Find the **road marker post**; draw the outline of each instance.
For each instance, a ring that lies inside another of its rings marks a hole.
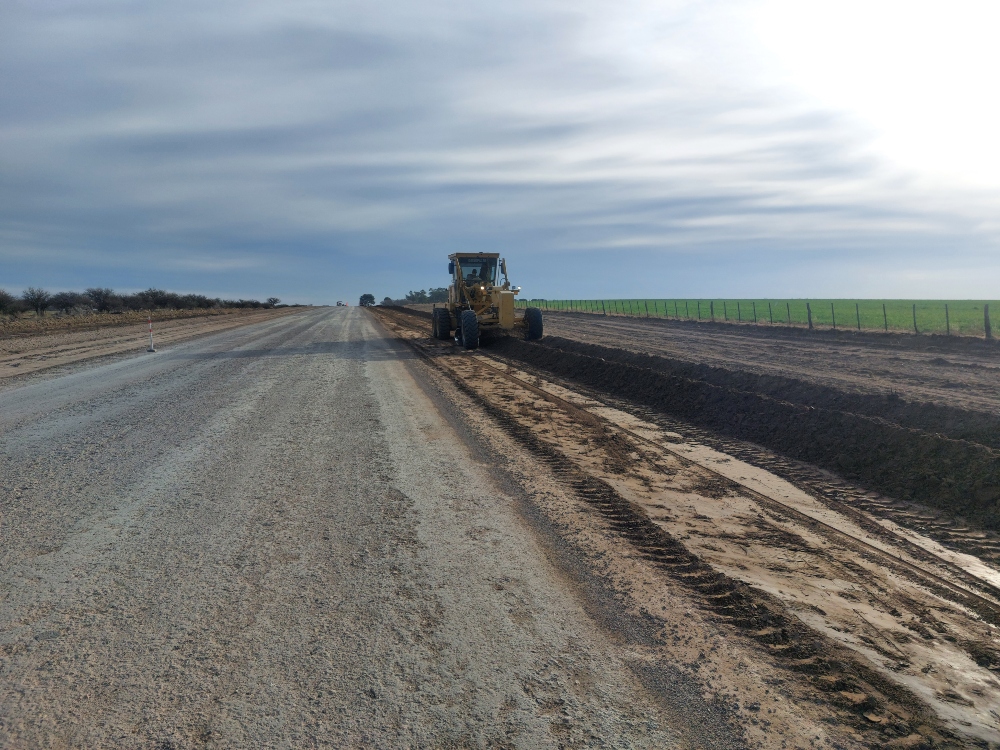
[[[151,316],[151,312],[148,317],[149,329],[149,347],[146,352],[157,352],[154,346],[153,335],[153,330]]]

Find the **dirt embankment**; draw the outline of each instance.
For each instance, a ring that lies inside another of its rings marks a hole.
[[[126,327],[142,323],[151,318],[154,323],[166,321],[237,316],[260,313],[264,310],[232,308],[218,309],[167,310],[143,311],[127,311],[119,313],[98,313],[74,315],[54,315],[22,317],[0,320],[0,339],[23,337],[78,331],[90,331],[113,327]]]
[[[599,316],[563,313],[545,315],[546,334],[576,341],[737,371],[794,379],[847,392],[883,395],[895,394],[907,402],[931,403],[986,413],[1000,414],[1000,347],[996,342],[957,337],[891,334],[863,334],[841,331],[812,331],[779,327],[719,324]]]
[[[537,344],[507,338],[494,343],[495,351],[564,378],[626,398],[728,436],[755,442],[794,458],[822,466],[887,494],[916,501],[959,514],[988,528],[1000,529],[1000,457],[992,445],[961,439],[921,427],[919,423],[944,425],[941,406],[901,403],[889,397],[880,405],[870,397],[831,393],[800,383],[786,391],[779,382],[719,368],[697,367],[663,358],[549,337]],[[947,418],[962,426],[962,415],[952,411]],[[969,416],[987,425],[986,415]],[[873,405],[882,407],[883,416],[874,413]]]
[[[731,326],[560,314],[546,316],[546,337],[536,345],[507,337],[491,344],[492,350],[571,380],[647,406],[726,436],[758,443],[792,458],[816,464],[893,497],[918,501],[1000,531],[1000,390],[993,376],[1000,367],[996,346],[987,342],[917,336],[859,337],[841,333],[815,337],[804,331],[736,330]],[[402,308],[411,316],[430,317],[426,309]]]
[[[659,644],[677,659],[689,643],[687,624],[707,615],[699,631],[728,630],[709,641],[723,640],[729,649],[749,638],[759,670],[753,686],[744,685],[742,667],[720,662],[714,649],[692,651],[692,670],[708,679],[721,698],[740,696],[740,707],[749,706],[742,725],[752,733],[757,725],[799,747],[819,742],[794,743],[783,715],[771,713],[773,697],[754,700],[760,685],[781,685],[789,700],[802,722],[810,717],[850,736],[827,739],[832,746],[851,746],[851,739],[869,746],[932,747],[969,746],[935,729],[934,711],[959,731],[982,737],[995,736],[995,718],[977,708],[995,701],[996,651],[992,634],[982,621],[996,622],[995,599],[970,597],[968,588],[995,590],[971,573],[960,574],[948,557],[929,553],[920,534],[901,535],[845,502],[826,503],[827,490],[855,491],[821,471],[826,481],[806,491],[735,457],[698,444],[700,429],[665,418],[664,427],[623,387],[612,399],[549,376],[541,366],[521,368],[505,353],[546,349],[514,340],[496,342],[479,356],[428,338],[425,321],[386,315],[382,319],[477,404],[467,411],[501,426],[500,433],[519,442],[535,460],[516,462],[540,476],[547,469],[573,492],[552,507],[563,535],[579,529],[578,541],[627,587],[622,607],[635,596],[650,620],[665,612],[662,632],[674,637]],[[702,603],[679,618],[685,607],[664,606],[659,597],[679,584]],[[584,371],[598,370],[602,361],[556,351]],[[616,567],[622,544],[633,551],[628,571]],[[550,489],[532,495],[540,507],[549,508]],[[642,564],[656,565],[649,586]]]
[[[27,374],[96,358],[144,351],[148,346],[149,331],[145,316],[137,313],[119,315],[97,315],[60,319],[39,319],[37,331],[24,326],[16,334],[6,335],[0,329],[0,379]],[[302,311],[304,307],[274,309],[212,311],[207,314],[188,314],[193,311],[161,311],[153,320],[155,346],[161,347],[199,336],[265,321]],[[59,329],[55,324],[61,320],[69,325],[69,329]],[[44,328],[51,321],[52,327]],[[32,321],[17,321],[26,324]]]

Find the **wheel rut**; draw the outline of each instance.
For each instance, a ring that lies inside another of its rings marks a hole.
[[[988,743],[997,725],[987,709],[1000,665],[996,634],[985,624],[998,613],[994,587],[872,521],[865,511],[843,507],[842,498],[810,495],[808,514],[717,471],[701,456],[698,460],[646,437],[650,432],[683,432],[683,445],[697,440],[684,423],[654,417],[642,404],[612,403],[625,415],[627,405],[642,426],[609,422],[603,409],[614,400],[502,355],[485,362],[481,355],[456,354],[427,339],[426,327],[399,313],[381,312],[379,317],[422,354],[567,487],[637,557],[692,595],[720,626],[755,644],[765,658],[793,676],[848,731],[874,744],[917,735],[938,746]],[[925,641],[948,645],[982,670],[966,686],[946,686],[962,677],[957,671],[935,681],[936,666],[922,663],[928,653]],[[791,596],[782,588],[813,578],[830,584],[837,607],[829,611],[815,605],[818,588]],[[971,732],[962,728],[973,713],[981,725]],[[974,705],[963,713],[949,692]],[[681,510],[678,492],[688,497],[692,510]],[[920,569],[921,562],[934,562],[936,573]],[[830,518],[820,512],[841,515],[825,534]],[[754,447],[742,444],[746,460]],[[715,442],[716,453],[727,446]]]

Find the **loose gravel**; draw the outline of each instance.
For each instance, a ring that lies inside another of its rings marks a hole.
[[[664,720],[657,699],[623,660],[616,639],[593,618],[518,510],[515,494],[427,396],[408,348],[388,340],[361,310],[316,309],[177,345],[165,351],[37,379],[0,393],[0,747],[430,747],[685,746],[686,732]],[[736,735],[721,733],[711,744],[733,748]]]

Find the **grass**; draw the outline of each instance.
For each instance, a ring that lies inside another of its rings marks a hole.
[[[989,304],[994,327],[1000,320],[1000,301],[964,300],[869,300],[835,299],[815,300],[793,299],[717,299],[713,300],[637,299],[612,299],[608,300],[518,300],[519,307],[537,306],[550,310],[570,310],[602,314],[683,319],[723,322],[807,326],[811,309],[813,327],[875,331],[914,332],[914,307],[917,332],[984,337],[984,305]]]

